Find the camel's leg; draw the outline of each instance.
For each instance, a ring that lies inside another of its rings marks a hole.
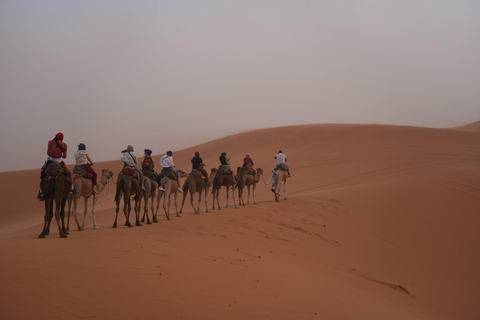
[[[247,205],[249,205],[250,191],[251,186],[249,185],[247,188]]]
[[[117,221],[119,209],[119,202],[117,202],[116,207],[116,215],[114,223],[112,227],[113,228],[117,228]]]
[[[232,186],[232,194],[234,206],[236,208],[238,208],[238,206],[236,202],[235,191],[235,186]]]
[[[116,215],[114,223],[112,227],[113,228],[117,228],[117,223],[118,215],[120,207],[121,195],[123,194],[118,190],[119,186],[118,188],[119,185],[117,185],[117,189],[118,197],[118,199],[116,195],[115,201],[116,205]]]
[[[240,192],[239,195],[239,200],[238,198],[239,205],[246,206],[245,202],[243,197],[245,188],[242,188],[241,195],[241,199],[240,196]],[[249,198],[248,200],[249,192],[247,195],[247,205],[249,202]]]
[[[193,209],[195,214],[199,214],[200,206],[200,199],[199,197],[198,208],[195,208],[194,200],[194,196],[196,192],[195,191],[191,191],[190,194],[190,203]],[[201,193],[200,191],[200,195],[201,197]]]
[[[205,200],[204,198],[206,210],[207,213],[211,211],[209,210],[208,205],[208,193],[209,189],[205,189]]]
[[[255,194],[256,187],[256,183],[254,183],[252,187],[252,195],[253,201],[255,205],[257,204]]]
[[[159,190],[158,192],[157,199],[157,204],[155,214],[154,222],[158,222],[157,217],[158,211],[159,209],[162,196],[163,196],[165,202],[165,195],[164,191]]]
[[[132,226],[129,220],[131,210],[131,206],[130,195],[124,195],[124,213],[126,220],[125,225],[130,228],[130,227],[134,227]]]
[[[62,201],[60,210],[60,214],[61,224],[63,233],[67,238],[67,234],[65,220],[65,208],[67,200],[67,198],[64,198]]]
[[[151,204],[151,208],[152,220],[153,221],[154,205],[154,203],[155,195],[154,195],[150,197]],[[147,224],[151,224],[153,223],[149,220],[148,213],[147,215]]]
[[[200,212],[200,207],[202,195],[202,191],[201,191],[197,194],[199,194],[198,198],[198,202],[197,209],[195,213],[195,214],[199,214]],[[192,205],[193,203],[194,198],[192,195]]]
[[[184,190],[183,195],[182,204],[180,210],[180,212],[181,214],[184,206],[185,201],[189,188],[189,187],[182,189]],[[191,194],[192,196],[192,191]],[[186,185],[186,182],[185,183]],[[192,201],[191,202],[192,204]]]
[[[284,196],[284,200],[287,200],[286,193],[286,179],[283,184],[283,190]]]
[[[72,214],[75,220],[77,227],[79,231],[81,230],[81,226],[80,225],[77,214],[77,206],[78,200],[80,196],[81,195],[71,195],[71,196],[73,199],[73,209]],[[68,224],[67,226],[67,231],[68,229]]]
[[[73,195],[69,194],[68,199],[68,204],[67,202],[68,207],[67,220],[67,228],[66,226],[67,234],[69,230],[70,231],[69,227],[69,223],[70,217],[72,213],[72,209]]]
[[[274,189],[275,197],[275,201],[278,202],[279,202],[280,191],[280,187],[279,185],[275,185],[275,191]]]
[[[148,207],[149,197],[146,195],[145,194],[144,201],[144,212],[143,216],[141,220],[141,222],[145,222],[145,217],[147,221],[147,224],[151,224],[150,220],[148,216]]]
[[[168,220],[170,220],[169,210],[170,202],[170,198],[169,189],[167,189],[165,193],[164,199],[164,203],[163,205],[164,211]],[[167,193],[168,191],[168,195],[167,197]]]
[[[148,197],[144,196],[144,209],[142,218],[141,218],[140,222],[145,222],[145,217],[148,213],[148,204],[146,200],[145,202],[146,199],[147,201],[147,198]]]
[[[63,228],[64,230],[64,225],[63,227],[60,222],[61,218],[60,214],[61,206],[61,200],[55,200],[55,220],[56,220],[59,231],[59,233],[60,237],[64,238],[67,237],[63,230],[62,231],[62,226]],[[63,220],[62,223],[63,225]]]
[[[216,198],[217,206],[218,210],[222,210],[222,209],[219,202],[219,195],[220,189],[219,187],[216,191],[215,198]]]
[[[48,212],[49,213],[48,216],[47,224],[45,230],[45,235],[49,235],[50,231],[50,227],[51,223],[52,220],[54,215],[53,212],[54,201],[55,200],[51,199],[47,201],[49,201]]]
[[[240,206],[242,202],[242,197],[241,195],[243,190],[240,188],[236,189],[238,190],[239,202]]]
[[[82,224],[81,229],[83,232],[85,229],[85,223],[88,207],[88,198],[85,197],[84,200],[84,215]]]
[[[95,207],[96,207],[97,195],[94,194],[93,196],[92,203],[92,212],[93,224],[93,228],[94,230],[98,230],[100,229],[97,224],[96,222]]]
[[[174,194],[174,199],[176,214],[177,217],[180,217],[181,216],[179,212],[178,211],[178,204],[177,206],[178,198],[178,193],[176,190]]]
[[[49,200],[45,200],[45,210],[44,221],[44,225],[41,234],[37,237],[40,238],[44,238],[46,234],[46,232],[47,224],[50,219],[50,214],[49,209],[50,211],[49,204]]]
[[[135,208],[136,226],[142,226],[141,222],[140,224],[141,205],[141,196],[137,197],[136,195],[134,199]]]
[[[213,195],[212,200],[212,204],[213,202],[212,206],[212,210],[215,210],[216,190],[214,189],[213,188],[212,197]]]
[[[228,208],[229,194],[229,188],[227,185],[226,190],[226,203],[225,208]]]

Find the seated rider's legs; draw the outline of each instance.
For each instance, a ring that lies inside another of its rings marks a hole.
[[[97,179],[97,175],[95,171],[90,165],[86,164],[84,164],[83,167],[86,171],[92,175],[92,187],[96,186]]]
[[[226,167],[230,170],[232,176],[232,180],[233,180],[232,184],[235,184],[236,182],[236,178],[234,173],[230,165],[223,165]]]
[[[281,163],[283,164],[277,164],[276,169],[275,167],[275,171],[279,169],[281,169],[282,166],[284,166],[286,170],[289,177],[292,175],[290,175],[289,166],[285,163]]]
[[[137,173],[139,178],[139,183],[140,189],[144,189],[143,183],[144,177],[143,173],[139,168],[135,166],[136,167],[133,167]]]
[[[174,169],[170,167],[167,167],[169,168],[165,168],[170,171],[175,175],[178,187],[178,191],[183,192],[183,191],[180,186],[180,181],[178,172]]]
[[[200,167],[195,170],[197,170],[201,172],[202,172],[202,173],[205,177],[205,184],[208,185],[209,183],[208,173],[207,172],[203,167]]]

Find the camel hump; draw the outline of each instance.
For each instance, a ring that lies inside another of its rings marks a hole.
[[[200,171],[195,169],[192,169],[191,174],[192,176],[197,177],[202,177],[202,179],[206,179],[205,178],[204,174]]]
[[[46,165],[46,169],[45,170],[47,174],[54,174],[59,171],[64,171],[63,165],[60,163],[51,162]]]
[[[222,165],[218,168],[218,174],[230,174],[228,175],[232,174],[232,173],[231,169],[226,166]]]
[[[83,175],[87,172],[81,165],[76,165],[72,171],[74,174]]]
[[[130,167],[125,167],[122,169],[122,173],[123,173],[129,176],[134,176],[135,172],[136,172],[134,168]]]
[[[161,180],[165,177],[167,177],[172,180],[177,180],[177,179],[174,173],[168,168],[163,168],[160,175],[160,180]]]

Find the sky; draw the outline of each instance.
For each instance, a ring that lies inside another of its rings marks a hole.
[[[85,143],[93,161],[116,160],[128,144],[133,145],[138,156],[143,155],[143,148],[152,149],[154,154],[162,154],[169,150],[178,150],[235,133],[255,129],[288,125],[319,123],[371,123],[445,128],[464,125],[480,120],[480,1],[422,0],[254,0],[231,1],[225,0],[81,0],[0,0],[0,132],[2,171],[40,168],[45,160],[47,144],[58,132],[63,132],[69,149],[67,163],[74,163],[74,153],[79,143]]]

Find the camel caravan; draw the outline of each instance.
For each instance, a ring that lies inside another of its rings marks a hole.
[[[261,178],[266,185],[272,184],[271,189],[275,197],[275,201],[279,202],[281,186],[283,185],[283,194],[286,201],[286,182],[290,175],[285,156],[281,150],[275,157],[277,165],[268,184],[263,179],[263,169],[255,168],[249,153],[247,153],[242,166],[233,171],[225,152],[221,153],[219,160],[221,164],[218,168],[212,168],[209,175],[204,168],[204,163],[198,151],[192,159],[192,169],[189,173],[175,168],[171,151],[167,151],[160,161],[162,168],[159,173],[155,172],[151,149],[144,149],[144,157],[139,169],[133,147],[129,146],[121,152],[122,169],[114,182],[114,172],[102,168],[100,178],[97,184],[97,173],[92,169],[93,163],[86,150],[85,144],[81,143],[75,153],[76,165],[71,172],[63,161],[67,154],[67,146],[63,141],[63,134],[59,133],[49,143],[47,153],[49,157],[42,168],[39,194],[37,198],[45,204],[44,226],[38,238],[43,238],[50,233],[50,224],[54,215],[58,226],[60,237],[65,238],[70,233],[69,222],[72,215],[79,231],[85,230],[85,222],[88,210],[88,203],[91,198],[91,211],[93,222],[93,229],[98,230],[95,215],[95,206],[99,196],[104,191],[110,179],[115,185],[115,217],[112,227],[117,229],[119,212],[121,205],[125,219],[124,226],[133,227],[130,217],[133,208],[135,226],[142,226],[142,222],[149,224],[158,223],[157,215],[163,196],[163,210],[167,219],[170,220],[170,207],[173,199],[176,217],[180,217],[187,197],[190,194],[190,204],[195,214],[200,214],[202,198],[205,206],[205,212],[222,208],[220,204],[220,190],[225,187],[226,199],[225,208],[229,207],[230,190],[234,207],[250,205],[250,196],[252,196],[253,204],[257,204],[255,197],[256,186]],[[80,198],[84,198],[84,213],[81,225],[77,216],[77,203]],[[212,206],[209,208],[208,195],[212,189]],[[178,194],[183,195],[180,211],[178,207]],[[247,202],[243,201],[245,188],[247,192]],[[65,210],[67,203],[67,222],[65,225]],[[198,193],[198,203],[193,199]],[[238,194],[238,204],[235,192]],[[141,211],[143,202],[143,216]],[[185,179],[182,184],[180,179]]]

